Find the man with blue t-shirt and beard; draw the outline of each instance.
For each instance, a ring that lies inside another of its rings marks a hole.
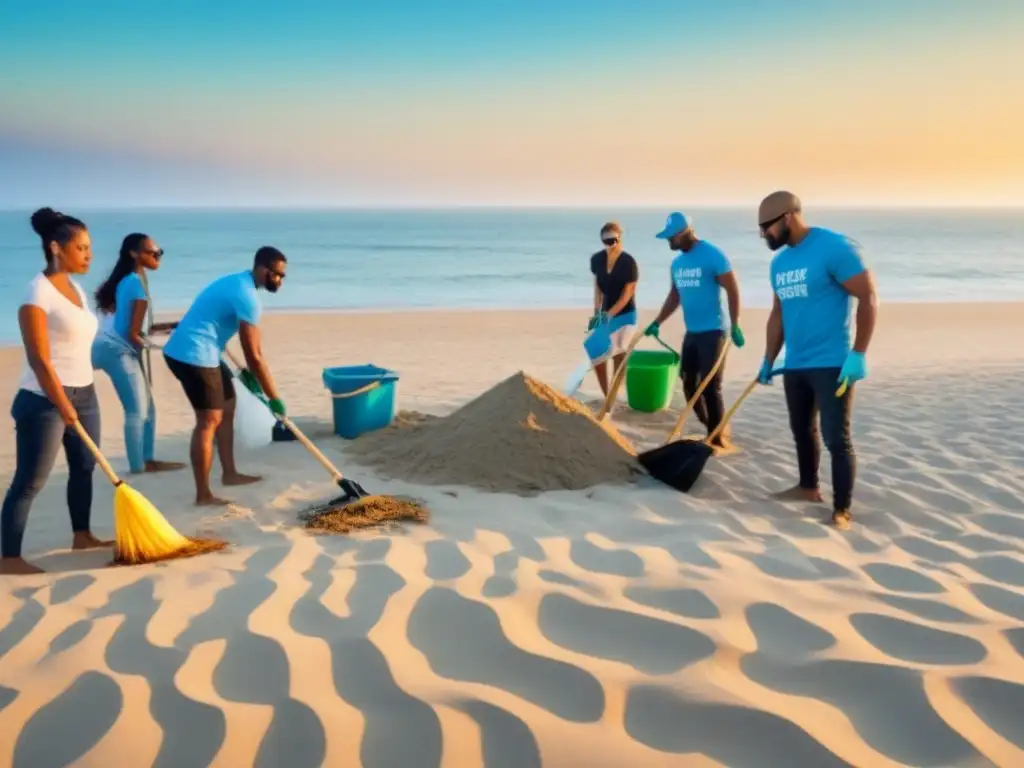
[[[820,413],[821,432],[832,459],[833,509],[832,524],[847,529],[852,521],[851,504],[855,473],[855,462],[850,423],[854,383],[867,377],[865,357],[876,324],[877,298],[872,274],[865,265],[858,246],[845,236],[822,227],[810,227],[803,221],[801,201],[792,192],[776,191],[762,200],[757,218],[762,236],[774,255],[770,269],[774,298],[767,325],[765,356],[758,379],[769,385],[773,364],[785,344],[783,379],[790,424],[795,441],[799,471],[799,484],[775,495],[777,499],[822,502],[818,479],[819,449],[817,421]],[[851,345],[851,298],[857,298],[856,333]]]
[[[252,268],[220,277],[209,284],[200,292],[171,335],[163,350],[165,360],[172,373],[179,381],[196,415],[196,423],[191,440],[190,457],[195,481],[197,505],[226,505],[230,501],[213,495],[209,480],[213,459],[213,447],[216,440],[222,467],[222,483],[228,487],[258,482],[261,477],[239,473],[235,463],[233,445],[233,424],[235,397],[232,374],[220,357],[230,339],[238,334],[248,368],[269,398],[270,409],[278,416],[284,416],[285,409],[262,353],[259,326],[262,309],[257,291],[263,289],[273,293],[280,288],[286,275],[287,260],[282,251],[265,245],[256,252]]]
[[[726,343],[725,326],[720,297],[724,291],[728,301],[731,338],[736,347],[743,347],[744,338],[739,326],[740,299],[738,282],[729,260],[719,248],[696,236],[691,220],[681,212],[673,212],[668,217],[664,228],[655,236],[666,241],[671,249],[680,252],[670,266],[670,289],[658,315],[645,331],[645,335],[658,337],[661,326],[681,305],[685,330],[681,351],[680,370],[685,395],[688,401],[692,399],[701,382],[710,375]],[[718,427],[724,415],[722,384],[724,367],[719,367],[693,408],[694,412],[710,434]],[[727,448],[728,439],[724,429],[712,444],[717,448]]]

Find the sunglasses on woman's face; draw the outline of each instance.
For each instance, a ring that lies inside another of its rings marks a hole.
[[[155,259],[159,261],[164,254],[164,250],[162,249],[144,249],[142,252],[151,255]]]
[[[602,239],[602,243],[607,246],[613,246],[619,242],[619,238],[615,237],[606,237]]]

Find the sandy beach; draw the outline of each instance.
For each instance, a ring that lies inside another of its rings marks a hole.
[[[300,509],[337,494],[330,477],[297,442],[239,452],[241,470],[265,476],[256,486],[215,490],[237,501],[231,508],[196,509],[190,471],[128,478],[183,533],[225,537],[229,550],[192,559],[128,568],[107,568],[110,552],[71,553],[63,457],[31,511],[24,554],[48,573],[0,579],[0,766],[475,766],[645,766],[1024,766],[1024,532],[1024,304],[884,305],[869,356],[870,376],[855,393],[854,437],[858,460],[854,526],[846,533],[826,525],[830,506],[776,502],[768,495],[795,483],[797,467],[780,383],[755,390],[732,422],[738,454],[712,459],[691,494],[681,494],[644,475],[632,482],[528,495],[409,481],[358,463],[355,448],[331,434],[331,400],[320,379],[324,366],[374,363],[400,372],[399,408],[441,417],[520,371],[558,388],[579,361],[587,311],[271,315],[264,322],[264,347],[292,416],[345,473],[376,493],[417,496],[431,509],[430,523],[347,535],[310,535],[296,519]],[[154,357],[160,459],[186,461],[192,411],[161,359]],[[627,408],[624,386],[611,421],[639,451],[662,442],[684,401],[678,391],[669,410],[646,415]],[[764,312],[744,312],[747,346],[730,354],[726,369],[727,403],[754,377],[763,351]],[[103,448],[118,471],[125,471],[121,409],[106,376],[98,372]],[[0,403],[8,410],[24,353],[0,349]],[[111,537],[111,487],[97,470],[93,532]],[[0,445],[0,472],[5,489],[13,470],[13,426],[8,417]],[[675,345],[682,335],[678,313],[661,331]],[[591,403],[599,392],[591,375],[580,397]],[[828,454],[823,451],[823,492],[830,501]]]

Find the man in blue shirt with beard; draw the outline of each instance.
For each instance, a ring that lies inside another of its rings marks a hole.
[[[729,259],[713,244],[696,236],[691,220],[681,212],[673,212],[668,216],[665,226],[655,237],[665,240],[671,249],[679,252],[670,267],[670,287],[662,308],[655,320],[645,329],[645,335],[658,337],[661,325],[681,306],[685,328],[680,357],[680,373],[686,398],[691,400],[702,381],[710,375],[726,344],[725,323],[721,299],[724,291],[729,307],[729,334],[736,347],[743,347],[744,339],[739,323],[740,303],[739,284]],[[723,365],[716,372],[694,406],[694,412],[710,434],[718,427],[724,415],[722,384],[724,369]],[[723,430],[712,444],[717,448],[728,448],[728,434]]]
[[[222,467],[222,483],[228,487],[258,482],[261,477],[239,473],[235,464],[233,421],[235,406],[234,386],[231,373],[220,357],[230,339],[237,334],[249,369],[270,400],[270,408],[278,416],[285,415],[285,408],[262,353],[259,325],[262,309],[257,290],[264,289],[273,293],[280,289],[286,274],[287,258],[276,248],[265,246],[256,251],[252,268],[220,277],[209,284],[200,292],[171,335],[163,350],[166,363],[181,385],[196,414],[196,422],[190,446],[190,456],[196,487],[196,505],[226,505],[230,501],[213,495],[209,481],[213,459],[213,447],[216,440]]]
[[[818,479],[819,449],[817,421],[820,415],[822,436],[832,459],[833,509],[832,524],[847,529],[852,521],[851,504],[855,473],[855,459],[850,424],[854,383],[867,377],[865,356],[876,324],[877,298],[872,274],[865,265],[858,246],[842,234],[804,223],[800,199],[788,191],[777,191],[763,199],[758,210],[760,232],[770,250],[779,252],[772,259],[770,270],[774,299],[767,326],[765,355],[759,376],[762,383],[770,383],[773,363],[785,344],[783,379],[790,424],[795,441],[799,471],[799,484],[775,495],[777,499],[822,502]],[[856,335],[851,344],[851,299],[857,298]]]

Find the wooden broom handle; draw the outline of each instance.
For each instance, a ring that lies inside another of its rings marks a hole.
[[[716,429],[708,436],[704,442],[709,445],[714,441],[725,428],[743,401],[753,390],[759,383],[759,378],[755,377],[747,386],[746,388],[729,409]]]
[[[81,439],[86,445],[109,480],[115,487],[121,484],[121,480],[111,466],[79,420],[76,419],[73,424],[77,433]]]
[[[289,429],[304,446],[333,477],[337,481],[342,481],[343,475],[323,453],[317,448],[315,444],[298,429],[292,421],[285,416],[279,416],[275,414],[276,418]]]
[[[274,414],[275,418],[289,429],[303,445],[333,477],[337,481],[343,480],[343,475],[334,465],[298,427],[287,417]],[[225,353],[234,366],[240,369],[245,368],[238,360],[231,351],[225,348]]]
[[[700,384],[691,398],[686,404],[664,444],[671,442],[678,434],[686,418],[692,410],[706,388],[717,373],[726,359],[726,355],[731,344],[731,340],[727,338],[724,347],[712,369]]]
[[[624,353],[625,357],[621,366],[609,388],[608,394],[602,407],[596,417],[598,421],[602,421],[611,409],[625,376],[628,360],[634,349],[644,337],[644,331],[639,330],[633,338]]]

